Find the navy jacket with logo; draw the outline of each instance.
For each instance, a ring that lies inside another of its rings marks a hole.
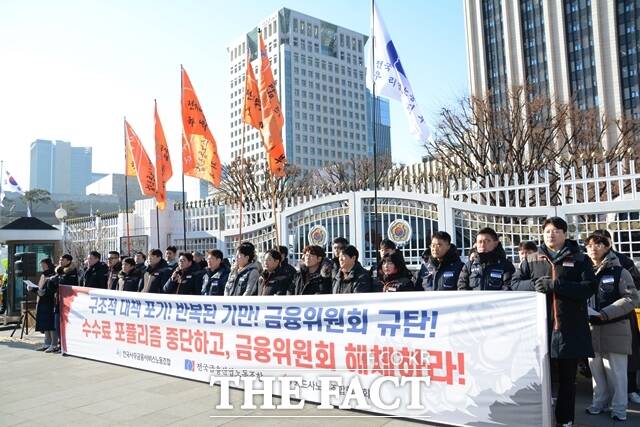
[[[443,259],[440,262],[431,255],[425,265],[426,271],[422,279],[422,283],[417,283],[418,288],[422,285],[422,288],[426,291],[451,290],[457,290],[457,285],[460,273],[464,265],[458,255],[456,246],[452,244],[449,250]]]
[[[512,276],[515,271],[513,264],[507,258],[500,242],[499,244],[492,252],[484,253],[472,252],[467,263],[463,267],[458,280],[458,290],[510,290]]]

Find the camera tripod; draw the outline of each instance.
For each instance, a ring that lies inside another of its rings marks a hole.
[[[30,306],[33,302],[28,300],[28,295],[26,289],[24,289],[23,297],[21,301],[21,311],[22,311],[19,323],[15,325],[15,326],[10,336],[13,337],[18,327],[21,326],[21,332],[20,339],[23,339],[23,335],[29,335],[29,317],[33,318],[33,322],[34,328],[36,323],[36,319],[30,310]]]

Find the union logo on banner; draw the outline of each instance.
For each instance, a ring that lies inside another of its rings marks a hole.
[[[402,245],[406,243],[411,239],[412,231],[411,225],[405,220],[401,219],[396,219],[389,225],[388,230],[388,238],[392,241],[398,245]]]
[[[328,236],[327,231],[325,227],[321,225],[314,225],[310,230],[308,236],[309,243],[313,245],[324,246],[326,245]]]

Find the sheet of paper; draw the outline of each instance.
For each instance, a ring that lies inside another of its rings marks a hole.
[[[38,287],[38,285],[29,280],[24,280],[25,285],[26,283],[27,289],[27,290],[31,290],[39,288]]]

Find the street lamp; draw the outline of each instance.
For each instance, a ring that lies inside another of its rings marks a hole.
[[[66,210],[61,206],[54,212],[55,217],[60,221],[62,236],[62,250],[63,254],[66,253],[66,225],[64,221],[68,214]]]

